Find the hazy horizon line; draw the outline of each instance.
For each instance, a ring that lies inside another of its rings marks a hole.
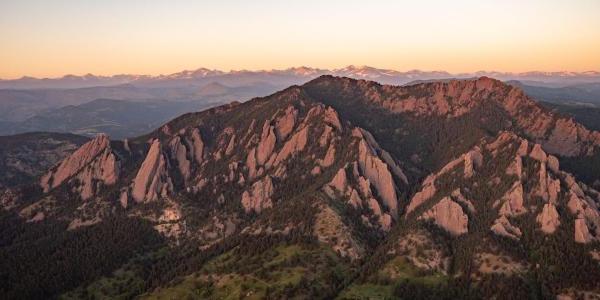
[[[55,76],[47,76],[39,77],[27,75],[23,75],[16,77],[0,77],[0,81],[17,80],[30,78],[42,80],[47,79],[61,79],[69,76],[80,77],[91,76],[100,77],[133,76],[157,77],[174,75],[179,73],[188,72],[192,72],[200,70],[205,70],[213,72],[219,72],[223,74],[229,74],[247,72],[257,73],[264,72],[268,72],[285,71],[304,68],[319,71],[339,71],[344,69],[353,68],[361,69],[362,68],[370,68],[378,70],[398,72],[399,73],[422,72],[428,73],[443,72],[452,75],[465,75],[481,73],[498,73],[510,75],[515,75],[531,73],[571,73],[575,74],[596,73],[600,73],[600,69],[596,70],[576,71],[564,70],[544,71],[535,69],[527,71],[506,71],[488,70],[482,69],[475,71],[452,72],[441,69],[431,70],[414,68],[405,70],[401,70],[392,68],[380,67],[376,67],[369,65],[358,65],[350,64],[343,67],[331,68],[315,67],[304,65],[281,68],[274,68],[268,69],[264,68],[250,69],[243,68],[241,69],[231,69],[227,71],[223,69],[202,67],[194,68],[191,69],[187,68],[180,71],[169,73],[157,73],[153,74],[147,73],[137,73],[133,72],[129,73],[95,74],[91,72],[76,74],[78,73],[67,73],[63,75]]]

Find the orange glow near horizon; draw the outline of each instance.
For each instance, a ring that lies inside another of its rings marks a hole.
[[[490,70],[510,72],[539,71],[600,71],[600,1],[591,0],[471,1],[343,1],[339,0],[323,1],[213,1],[74,1],[10,0],[0,2],[0,78],[7,79],[24,76],[45,77],[92,73],[98,75],[131,74],[167,74],[200,67],[224,70],[240,70],[279,69],[297,66],[336,68],[352,65],[366,65],[403,71],[412,69],[448,71],[454,73]]]

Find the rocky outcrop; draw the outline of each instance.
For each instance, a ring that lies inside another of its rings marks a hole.
[[[371,149],[373,153],[378,155],[388,166],[394,175],[401,180],[404,184],[408,184],[408,180],[402,169],[398,166],[396,162],[388,152],[379,146],[379,145],[371,133],[361,128],[355,128],[352,134],[356,137],[363,138]]]
[[[334,163],[335,159],[336,149],[335,151],[335,146],[336,145],[330,144],[324,158],[321,160],[319,162],[320,167],[325,168],[326,168],[330,166]]]
[[[515,240],[519,240],[522,234],[521,230],[517,227],[512,225],[506,216],[501,216],[500,218],[496,219],[494,223],[491,228],[491,231],[497,235],[507,237]]]
[[[424,181],[422,185],[422,189],[418,192],[412,197],[408,206],[406,210],[406,217],[418,207],[434,196],[437,191],[434,183],[435,179],[435,175],[429,175]]]
[[[468,232],[468,216],[463,211],[461,206],[457,203],[453,201],[448,197],[444,197],[435,205],[421,216],[422,219],[427,220],[433,220],[434,223],[448,232],[453,235],[456,236],[464,234]]]
[[[559,216],[555,206],[553,203],[546,203],[543,208],[541,213],[537,216],[536,220],[540,225],[543,232],[547,234],[551,234],[554,233],[560,224]]]
[[[275,128],[278,140],[285,140],[288,136],[293,130],[297,119],[298,111],[292,106],[288,106],[285,112],[285,114],[277,119],[276,122]]]
[[[343,193],[346,191],[347,187],[347,180],[345,168],[340,168],[334,177],[328,185],[334,188],[338,191],[338,192]]]
[[[274,190],[272,181],[270,176],[266,176],[262,179],[254,183],[249,191],[245,191],[242,195],[241,202],[244,209],[246,213],[253,212],[259,213],[264,209],[272,207],[272,202],[271,197]]]
[[[282,148],[277,154],[275,159],[273,165],[277,166],[280,162],[301,151],[306,147],[308,140],[308,127],[304,127],[297,132],[286,142]]]
[[[547,160],[547,155],[543,150],[540,144],[535,144],[533,147],[532,151],[530,152],[529,156],[534,159],[545,163]]]
[[[553,172],[555,173],[559,173],[559,163],[558,159],[554,156],[552,155],[548,155],[547,163],[547,167]]]
[[[359,158],[358,162],[360,169],[365,176],[375,188],[379,195],[394,217],[397,215],[397,204],[396,187],[391,174],[386,164],[373,153],[369,145],[363,139],[359,143]]]
[[[94,195],[98,188],[98,182],[107,185],[115,184],[118,179],[119,173],[119,163],[116,156],[112,151],[109,138],[105,135],[98,135],[97,137],[83,145],[71,155],[63,160],[56,168],[50,171],[41,178],[41,185],[45,192],[55,188],[69,180],[73,179],[77,179],[77,188],[83,200],[89,199]]]
[[[436,179],[441,176],[457,167],[462,163],[464,166],[464,177],[468,178],[474,175],[475,169],[481,166],[483,162],[483,156],[480,148],[477,146],[471,150],[446,164],[441,170],[434,174],[429,175],[422,183],[421,190],[412,197],[406,211],[406,217],[418,207],[434,196],[437,191],[435,184]]]
[[[474,166],[479,167],[480,167],[483,161],[483,157],[479,148],[480,147],[474,147],[476,148],[470,151],[465,155],[464,156],[464,174],[465,178],[469,178],[473,176],[474,172]]]
[[[188,159],[188,152],[185,146],[184,146],[180,137],[176,135],[171,141],[169,145],[170,149],[171,158],[177,162],[179,171],[183,178],[187,181],[191,175],[190,173],[191,163]]]
[[[516,155],[514,159],[509,166],[506,171],[507,176],[508,175],[515,175],[520,180],[522,177],[523,167],[522,163],[522,159],[520,155]]]
[[[194,157],[196,162],[199,164],[203,163],[204,157],[204,143],[200,134],[200,132],[198,128],[194,128],[191,132],[191,141],[189,144]]]
[[[522,214],[526,212],[526,208],[524,206],[523,191],[523,187],[520,181],[516,181],[512,186],[504,195],[500,200],[501,206],[499,212],[500,216],[516,216]]]
[[[132,199],[138,202],[156,201],[159,197],[165,197],[173,191],[173,185],[171,179],[168,174],[168,162],[162,152],[161,142],[157,139],[153,141],[153,142],[132,184]]]
[[[575,220],[574,227],[574,240],[579,243],[589,243],[593,239],[585,219],[581,218],[579,218]]]
[[[256,149],[256,161],[258,165],[263,165],[267,160],[275,148],[276,138],[273,126],[269,125],[269,121],[265,121],[262,131],[260,141]]]
[[[329,107],[325,110],[324,121],[332,126],[339,131],[342,131],[342,126],[337,113],[333,108]]]
[[[567,205],[570,212],[576,217],[574,230],[575,232],[575,241],[581,243],[587,243],[593,240],[597,240],[600,236],[600,214],[597,205],[586,196],[576,183],[574,183],[569,192],[569,199]]]
[[[453,200],[457,202],[466,206],[470,213],[475,213],[476,211],[474,204],[468,199],[465,198],[462,194],[460,190],[461,189],[457,189],[452,192],[451,196]]]

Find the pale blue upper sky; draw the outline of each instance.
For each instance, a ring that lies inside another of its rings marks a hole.
[[[0,0],[0,78],[15,78],[23,75],[44,76],[58,76],[68,73],[81,74],[90,72],[97,74],[134,73],[158,74],[202,67],[225,69],[269,69],[304,65],[330,68],[354,64],[399,69],[447,70],[454,72],[482,70],[520,71],[531,70],[600,70],[600,0],[567,0],[493,1],[487,0],[435,1],[431,0],[411,1],[340,1],[266,1],[192,1],[40,0]]]

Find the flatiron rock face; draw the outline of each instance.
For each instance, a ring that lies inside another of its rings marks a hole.
[[[53,189],[70,180],[77,180],[79,184],[78,190],[83,200],[91,198],[96,191],[96,180],[106,185],[113,185],[118,180],[119,174],[119,163],[117,158],[111,149],[108,136],[104,135],[99,135],[83,145],[42,177],[40,183],[45,193]]]

